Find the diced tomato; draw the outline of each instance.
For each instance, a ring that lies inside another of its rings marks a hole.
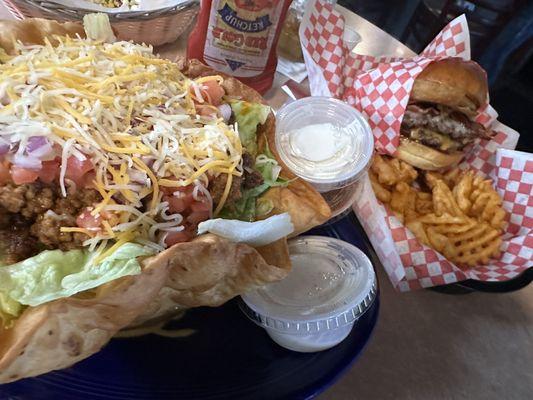
[[[93,170],[84,175],[84,182],[83,187],[88,188],[94,188],[94,182],[96,179],[96,172]]]
[[[171,196],[171,194],[172,196],[175,190],[176,192],[176,188],[174,187],[173,187],[160,186],[159,188],[163,194]]]
[[[169,197],[176,197],[183,200],[187,207],[193,200],[194,202],[193,193],[194,187],[191,185],[183,187],[161,187],[161,190]],[[168,200],[163,200],[166,201]]]
[[[193,185],[190,185],[186,186],[180,186],[173,188],[172,193],[178,192],[191,193],[193,192],[194,188],[194,186]]]
[[[165,239],[165,244],[169,247],[177,243],[186,242],[190,240],[192,238],[190,234],[186,231],[182,231],[178,232],[169,232],[166,238]]]
[[[78,172],[81,176],[82,175],[94,169],[94,167],[92,163],[89,159],[81,160],[73,156],[71,156],[67,161],[67,171],[70,169],[74,173]]]
[[[203,105],[195,104],[195,109],[198,115],[208,117],[216,118],[218,115],[218,110],[214,107],[210,105]]]
[[[10,170],[10,166],[9,162],[5,161],[1,162],[0,163],[0,185],[4,185],[12,181],[11,176]]]
[[[191,190],[187,192],[183,192],[175,193],[174,196],[186,202],[187,206],[188,206],[193,202],[195,201],[193,195],[193,191]]]
[[[79,227],[87,229],[93,231],[100,230],[101,225],[102,221],[100,215],[93,216],[90,209],[87,208],[77,217],[76,222]]]
[[[39,172],[37,171],[24,168],[15,165],[11,165],[11,176],[14,183],[18,185],[34,182],[39,177]]]
[[[41,181],[45,183],[50,183],[54,181],[58,177],[59,173],[59,165],[60,165],[58,161],[53,160],[51,161],[46,161],[42,162],[42,169],[38,172],[38,176]]]
[[[202,95],[207,102],[212,105],[216,106],[220,105],[222,101],[222,97],[225,95],[225,91],[223,87],[215,80],[210,80],[208,81],[202,82],[201,87],[201,91]]]
[[[186,219],[186,221],[196,228],[196,227],[199,223],[209,219],[210,215],[210,214],[209,210],[205,210],[203,211],[199,211],[191,212],[189,215]]]
[[[205,211],[209,212],[211,208],[210,204],[206,201],[194,201],[190,206],[191,211],[194,212],[201,212]]]
[[[187,208],[188,205],[185,199],[176,197],[177,196],[164,196],[162,201],[165,201],[169,203],[169,212],[172,213],[180,213],[184,212]]]
[[[175,184],[177,185],[172,187],[166,186],[160,186],[160,190],[164,193],[168,195],[174,195],[172,194],[178,191],[181,192],[185,192],[192,191],[193,188],[192,185],[186,186],[178,186],[178,183]],[[174,181],[176,179],[169,178],[165,178],[165,179]]]
[[[192,203],[190,207],[191,213],[187,218],[188,222],[194,225],[196,225],[205,220],[209,219],[211,212],[212,205],[208,202],[207,198],[203,198],[203,200]]]
[[[173,188],[163,187],[161,189],[165,194],[161,199],[169,203],[169,208],[168,213],[181,213],[184,217],[184,226],[187,228],[183,231],[169,233],[165,241],[168,247],[177,243],[191,240],[196,234],[198,224],[210,218],[211,206],[206,197],[199,197],[199,200],[195,200],[193,196],[194,186],[190,185],[183,187],[171,187]]]
[[[72,156],[67,159],[67,167],[65,175],[66,178],[72,180],[79,187],[83,187],[85,182],[84,175],[95,168],[92,163],[88,158],[80,162],[76,157]]]

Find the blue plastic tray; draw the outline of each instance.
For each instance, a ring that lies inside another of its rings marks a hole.
[[[114,339],[100,352],[68,369],[0,386],[0,399],[21,400],[60,399],[129,399],[196,399],[304,399],[313,397],[327,388],[356,360],[370,337],[377,320],[379,311],[379,296],[371,307],[360,319],[347,339],[339,345],[324,352],[308,354],[298,353],[283,349],[270,340],[262,328],[258,327],[246,318],[239,309],[236,299],[219,308],[200,308],[189,311],[183,319],[170,323],[169,329],[187,328],[195,330],[194,334],[185,338],[168,338],[150,334],[142,337],[125,339]],[[316,229],[309,233],[332,236],[351,242],[366,252],[370,252],[364,238],[354,226],[353,214],[330,225]]]

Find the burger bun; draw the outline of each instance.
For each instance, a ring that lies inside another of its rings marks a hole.
[[[466,61],[459,58],[447,58],[442,60],[432,62],[415,79],[409,101],[412,103],[417,102],[427,102],[445,105],[462,112],[469,116],[473,116],[478,108],[487,103],[488,99],[488,87],[486,74],[482,68],[476,63],[472,61]]]
[[[402,137],[395,157],[419,169],[432,171],[436,170],[445,169],[456,165],[461,161],[464,156],[464,152],[456,152],[448,154],[424,145]]]

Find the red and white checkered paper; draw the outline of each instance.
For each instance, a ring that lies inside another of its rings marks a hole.
[[[377,201],[367,177],[360,182],[358,199],[354,205],[354,209],[374,247],[394,286],[402,291],[406,291],[471,279],[486,281],[501,281],[511,279],[529,268],[533,268],[533,154],[514,151],[518,138],[518,133],[496,121],[497,113],[487,104],[479,113],[477,121],[490,128],[496,133],[493,140],[477,143],[467,155],[460,167],[474,169],[491,178],[504,201],[504,208],[509,212],[509,220],[505,230],[501,259],[486,266],[469,269],[461,269],[444,258],[440,253],[424,245],[387,210]],[[366,114],[374,134],[376,151],[393,156],[399,144],[399,130],[415,77],[432,61],[447,57],[459,57],[470,60],[469,32],[465,16],[461,16],[450,22],[419,56],[408,59],[383,56],[376,57],[351,53],[343,41],[344,19],[331,5],[312,0],[308,4],[300,29],[300,35],[309,77],[312,95],[326,95],[342,99]]]

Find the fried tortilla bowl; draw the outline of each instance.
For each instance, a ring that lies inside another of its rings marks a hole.
[[[126,276],[102,285],[95,289],[33,307],[27,307],[10,328],[0,328],[0,382],[5,383],[67,367],[97,352],[121,329],[167,314],[178,307],[218,306],[235,296],[255,287],[284,278],[290,269],[286,238],[258,248],[228,240],[209,232],[190,241],[176,244],[154,256],[144,258],[141,262],[142,271],[139,275]],[[324,222],[330,217],[330,209],[320,195],[305,182],[295,179],[285,187],[273,187],[263,194],[273,205],[271,214],[289,212],[294,228],[294,236]],[[0,21],[0,46],[8,54],[14,50],[13,41],[18,40],[25,44],[42,44],[47,37],[54,44],[53,35],[84,36],[83,27],[74,23],[62,24],[49,20],[30,19],[20,22]],[[225,77],[223,85],[227,95],[253,102],[264,102],[258,93],[230,77]],[[263,149],[268,141],[273,148],[275,118],[271,112],[265,124],[258,128],[258,149]],[[201,63],[182,64],[184,75],[191,78],[214,73]],[[281,174],[290,180],[295,177],[285,171]]]

